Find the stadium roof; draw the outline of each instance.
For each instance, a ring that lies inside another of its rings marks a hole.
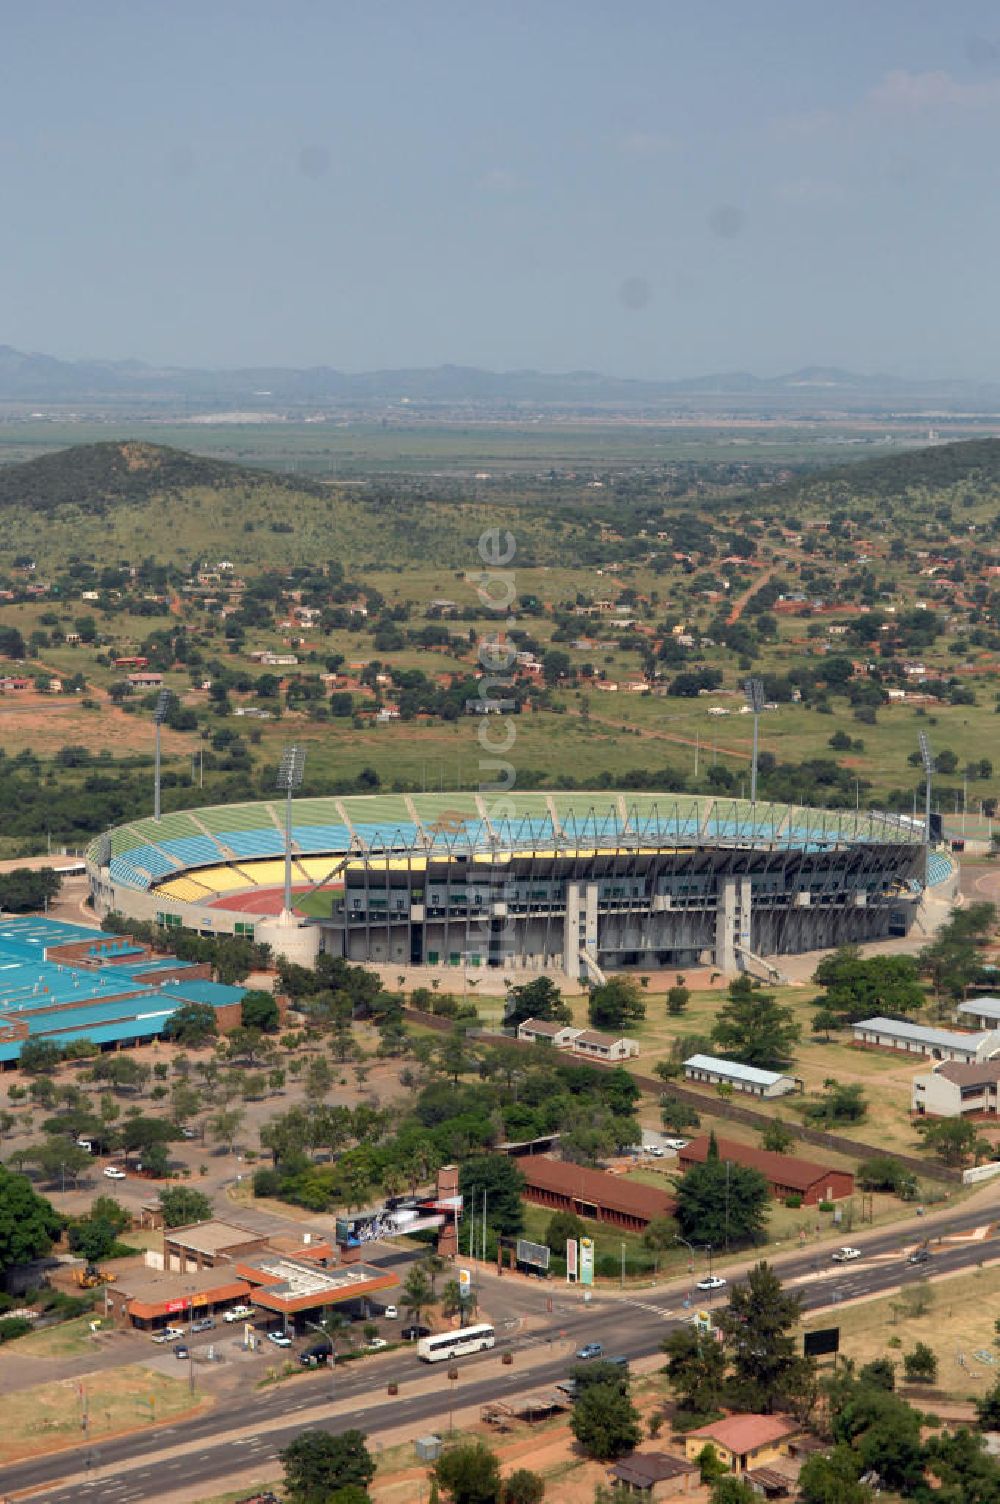
[[[737,1061],[697,1053],[683,1061],[683,1066],[725,1076],[759,1086],[772,1086],[784,1079],[793,1079],[782,1073],[749,1066]]]
[[[568,794],[523,793],[511,795],[498,804],[470,792],[304,798],[293,801],[293,849],[297,855],[324,854],[386,855],[395,852],[427,857],[469,856],[613,854],[711,846],[823,852],[868,843],[919,846],[923,838],[922,826],[902,816],[878,812],[838,811],[692,795],[630,793],[610,794],[605,791]],[[282,813],[272,802],[261,802],[174,812],[159,820],[143,819],[116,828],[89,846],[88,861],[95,866],[109,865],[113,881],[142,890],[197,868],[235,861],[279,856],[283,850]]]

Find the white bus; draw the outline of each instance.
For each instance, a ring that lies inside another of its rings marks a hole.
[[[486,1323],[422,1338],[418,1345],[418,1355],[423,1361],[434,1362],[487,1350],[495,1346],[495,1328]]]

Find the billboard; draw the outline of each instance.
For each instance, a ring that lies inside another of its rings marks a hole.
[[[470,1270],[465,1268],[460,1268],[458,1277],[460,1298],[465,1299],[471,1295],[472,1276]]]
[[[522,1263],[548,1271],[550,1259],[550,1250],[548,1246],[518,1238],[516,1248],[516,1258],[518,1263]]]
[[[803,1339],[803,1351],[805,1357],[816,1357],[831,1354],[839,1353],[840,1327],[833,1328],[819,1329],[812,1332],[805,1332]]]
[[[578,1277],[578,1241],[574,1238],[568,1238],[566,1244],[566,1275],[568,1281],[575,1281]]]
[[[594,1243],[592,1238],[585,1237],[580,1240],[580,1281],[585,1285],[593,1285],[594,1275]]]

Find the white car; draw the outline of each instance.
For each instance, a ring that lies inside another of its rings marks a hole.
[[[267,1339],[273,1344],[281,1348],[292,1347],[292,1339],[281,1331],[267,1332]]]
[[[245,1305],[237,1305],[223,1313],[223,1320],[228,1323],[231,1323],[251,1318],[254,1314],[252,1308]]]
[[[161,1331],[154,1334],[152,1340],[157,1343],[162,1344],[175,1342],[184,1337],[185,1333],[183,1329],[171,1326],[168,1326]]]
[[[103,1172],[104,1176],[112,1180],[125,1180],[127,1177],[126,1172],[118,1166],[114,1165],[109,1165],[104,1167]]]
[[[375,1337],[366,1344],[367,1349],[371,1351],[378,1351],[386,1349],[389,1345],[388,1341],[384,1338],[380,1337]]]
[[[672,1138],[663,1140],[665,1147],[674,1151],[679,1151],[688,1146],[689,1140],[682,1138]]]
[[[852,1262],[861,1258],[861,1251],[857,1248],[849,1246],[843,1246],[833,1252],[832,1257],[833,1262],[842,1263]]]
[[[393,1305],[387,1305],[382,1313],[384,1318],[390,1320],[397,1320],[399,1315],[397,1306]]]
[[[718,1290],[726,1286],[727,1282],[725,1278],[714,1274],[706,1276],[697,1282],[696,1289],[707,1292]]]

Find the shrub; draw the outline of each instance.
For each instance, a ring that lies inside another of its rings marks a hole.
[[[817,1209],[822,1212],[831,1213],[834,1209],[834,1204],[832,1201],[822,1200],[817,1205]]]
[[[33,1329],[33,1323],[25,1317],[5,1317],[0,1319],[0,1343],[5,1343],[25,1335]]]
[[[799,1209],[802,1205],[802,1194],[794,1193],[789,1195],[785,1198],[784,1205],[789,1209]]]

